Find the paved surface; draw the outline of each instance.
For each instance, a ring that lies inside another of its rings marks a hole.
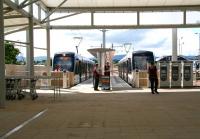
[[[17,131],[7,136],[6,138],[13,139],[82,139],[200,139],[200,93],[199,89],[160,89],[160,94],[150,94],[150,89],[142,89],[138,90],[132,89],[126,85],[125,90],[118,88],[118,90],[113,86],[113,91],[93,91],[92,84],[88,81],[69,89],[62,90],[61,96],[58,96],[54,101],[52,93],[40,93],[37,100],[33,101],[28,97],[23,100],[7,101],[5,109],[0,109],[0,138],[5,137],[6,133],[25,122],[26,124]],[[45,112],[33,120],[29,120],[40,112]]]

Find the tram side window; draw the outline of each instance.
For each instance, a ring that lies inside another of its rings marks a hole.
[[[200,63],[196,63],[196,69],[199,70],[200,69],[200,65],[199,67]]]
[[[79,72],[79,63],[80,62],[76,61],[75,72],[75,74],[78,74]]]
[[[86,63],[83,63],[83,69],[82,73],[86,73],[86,67],[87,67]]]
[[[131,59],[128,59],[128,73],[131,73]]]

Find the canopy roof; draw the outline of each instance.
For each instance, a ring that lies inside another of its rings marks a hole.
[[[31,0],[33,1],[25,0],[4,0],[3,10],[4,14],[4,27],[5,35],[19,30],[23,30],[28,28],[28,19],[31,15],[28,11],[28,6],[32,3],[38,6],[33,7],[33,17],[34,25],[41,25],[45,26],[48,21],[42,19],[47,19],[47,15],[43,14],[43,18],[41,12],[42,14],[41,8],[45,12],[50,9],[50,14],[54,12],[60,12],[61,9],[67,12],[73,12],[69,17],[86,12],[91,13],[91,25],[85,26],[80,26],[82,25],[76,26],[72,25],[72,26],[66,25],[64,26],[58,25],[55,27],[49,27],[55,29],[88,29],[94,28],[101,29],[106,28],[113,27],[113,25],[103,25],[103,27],[94,25],[93,13],[101,11],[101,12],[110,11],[128,11],[141,12],[146,10],[150,12],[156,10],[166,11],[166,8],[176,10],[182,10],[184,13],[184,10],[195,10],[200,11],[200,0]],[[186,20],[186,16],[183,16],[183,21],[186,22],[179,25],[183,26],[187,25]],[[127,28],[127,26],[121,25],[119,26],[115,26],[115,28]],[[140,22],[138,17],[137,20],[137,27],[140,27]],[[200,23],[197,23],[195,26],[199,27]],[[174,26],[166,26],[169,27],[176,27]],[[133,26],[129,26],[129,27],[133,28]],[[157,27],[163,27],[162,25]]]
[[[198,0],[69,0],[61,6],[64,7],[140,7],[157,6],[170,6],[193,5],[200,5],[200,1]],[[55,7],[61,3],[63,1],[61,0],[42,0],[44,4],[48,7]]]

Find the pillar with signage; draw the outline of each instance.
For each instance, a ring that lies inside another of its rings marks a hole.
[[[193,62],[191,61],[183,61],[182,64],[182,87],[192,87],[193,85]]]
[[[170,72],[171,74],[170,73],[171,88],[181,88],[181,62],[179,61],[172,61],[170,65]]]
[[[169,88],[170,86],[170,77],[169,79],[170,75],[169,77],[170,73],[169,71],[170,67],[170,63],[167,61],[160,61],[158,64],[159,73],[158,78],[159,76],[159,84],[160,88]]]

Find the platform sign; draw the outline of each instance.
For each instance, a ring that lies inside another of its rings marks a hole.
[[[101,86],[102,90],[110,90],[110,76],[102,76],[101,79]]]

